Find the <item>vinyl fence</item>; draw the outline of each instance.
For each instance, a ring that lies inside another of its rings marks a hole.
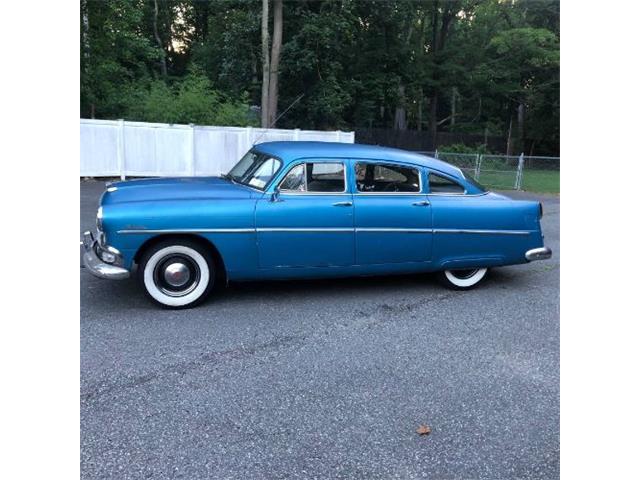
[[[515,156],[484,154],[474,154],[452,153],[436,151],[434,152],[418,152],[443,160],[460,168],[465,174],[487,187],[498,189],[505,189],[524,190],[543,193],[560,193],[560,157],[528,156],[523,155]]]
[[[354,143],[354,132],[294,130],[184,125],[176,125],[136,122],[80,119],[80,176],[86,177],[135,176],[195,176],[218,175],[225,173],[255,144],[271,141],[327,141],[347,143]]]

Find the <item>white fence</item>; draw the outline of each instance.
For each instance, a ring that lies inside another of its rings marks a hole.
[[[271,141],[327,141],[347,143],[354,143],[354,132],[294,130],[184,125],[176,125],[136,122],[80,119],[80,176],[88,177],[131,176],[194,176],[219,175],[226,172],[255,144]]]

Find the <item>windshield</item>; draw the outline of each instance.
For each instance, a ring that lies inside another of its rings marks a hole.
[[[264,190],[267,185],[278,171],[282,164],[280,160],[259,152],[249,151],[229,172],[225,177],[235,182],[253,187],[260,190]]]

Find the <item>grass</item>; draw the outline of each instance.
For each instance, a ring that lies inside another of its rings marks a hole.
[[[522,190],[538,193],[543,193],[560,194],[560,172],[557,170],[528,170],[525,168],[522,179]],[[515,181],[516,174],[515,170],[511,171],[481,171],[479,182],[487,187],[506,190],[513,189]]]
[[[522,183],[522,190],[540,193],[545,193],[560,194],[560,172],[557,170],[531,170],[527,171],[526,168],[523,172]]]

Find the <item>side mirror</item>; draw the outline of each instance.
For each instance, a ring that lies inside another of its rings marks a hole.
[[[278,187],[275,187],[274,191],[271,196],[271,202],[279,202],[283,201],[280,199],[280,191]]]

